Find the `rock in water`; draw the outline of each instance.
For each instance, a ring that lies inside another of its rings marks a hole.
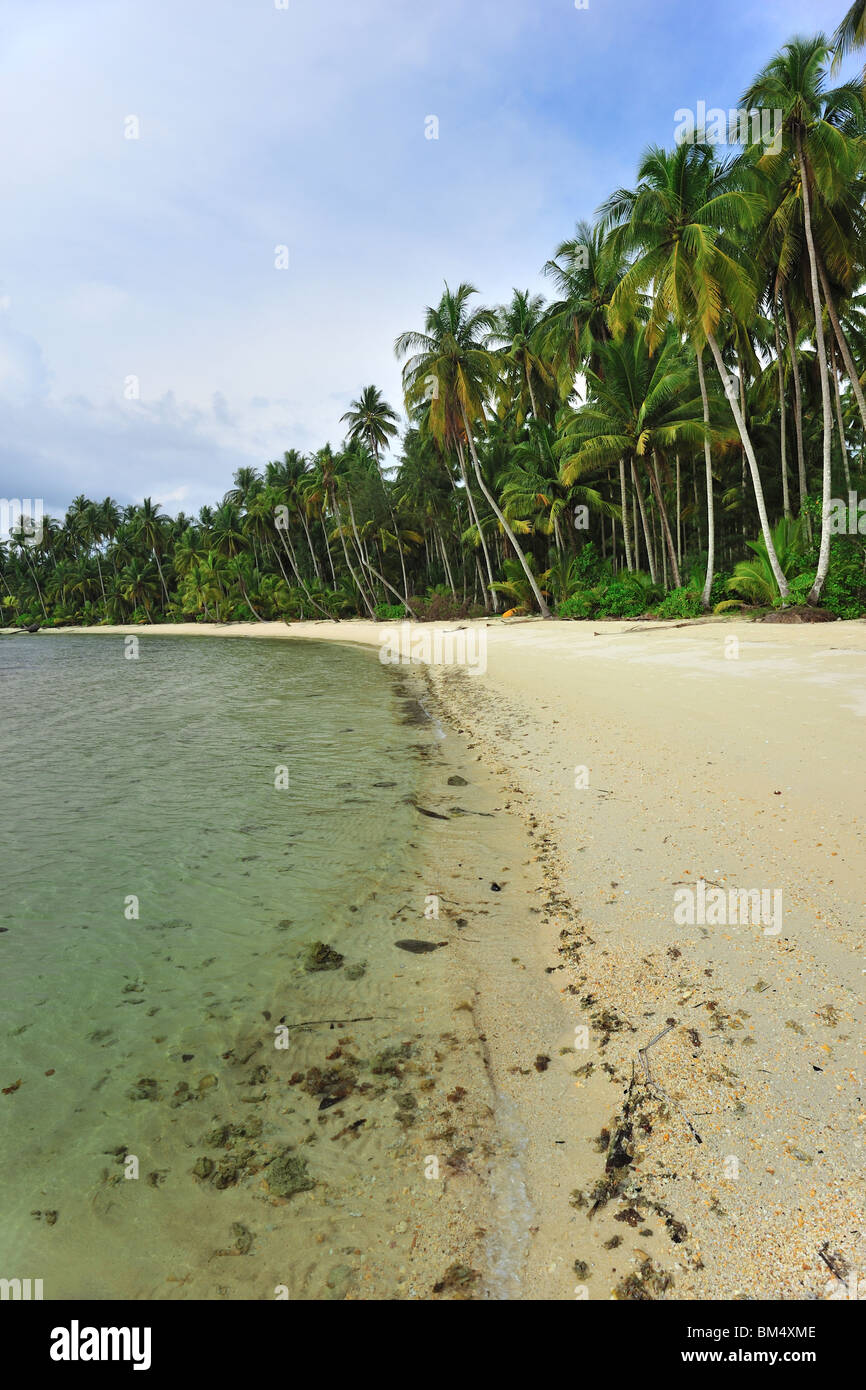
[[[344,957],[327,943],[315,942],[308,949],[304,969],[309,972],[338,969],[342,966]]]
[[[272,1161],[268,1167],[266,1176],[269,1190],[272,1195],[289,1197],[299,1192],[310,1190],[315,1186],[315,1182],[308,1173],[306,1159],[290,1150],[286,1149]]]
[[[432,942],[414,939],[405,939],[394,942],[397,948],[416,954],[426,953],[434,951],[448,944],[448,941]]]

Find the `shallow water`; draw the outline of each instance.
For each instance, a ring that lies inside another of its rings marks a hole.
[[[298,957],[316,939],[344,948],[350,928],[367,949],[376,950],[376,898],[400,879],[417,817],[410,805],[420,774],[419,731],[407,721],[395,681],[371,653],[333,645],[143,636],[137,659],[127,659],[125,639],[105,634],[0,639],[0,699],[3,711],[3,893],[0,902],[0,1088],[15,1088],[0,1096],[0,1276],[44,1278],[45,1297],[124,1297],[274,1295],[236,1283],[241,1260],[224,1260],[235,1283],[202,1283],[198,1271],[212,1254],[236,1254],[229,1227],[248,1213],[236,1191],[218,1192],[188,1176],[208,1123],[257,1114],[274,1131],[273,1110],[254,1079],[227,1071],[242,1064],[242,1038],[272,1067],[268,1038],[276,1018],[328,1017],[337,996],[345,1014],[367,1014],[363,982],[352,988],[341,971],[306,974]],[[269,1147],[297,1139],[293,1119],[278,1119]],[[286,768],[288,788],[274,785]]]

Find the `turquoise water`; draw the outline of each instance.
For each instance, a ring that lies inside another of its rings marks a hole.
[[[188,1178],[189,1164],[207,1119],[252,1113],[227,1092],[226,1058],[244,1037],[267,1047],[265,1020],[317,1008],[333,976],[304,974],[298,956],[315,939],[343,947],[349,930],[370,919],[371,903],[398,875],[413,824],[410,805],[420,769],[419,731],[406,720],[397,683],[373,654],[330,644],[142,636],[137,660],[126,659],[124,638],[107,634],[0,638],[0,696],[3,712],[3,891],[0,903],[0,1089],[0,1170],[4,1173],[0,1236],[0,1276],[45,1277],[45,1297],[163,1297],[165,1280],[182,1281],[226,1235],[230,1194],[219,1193]],[[141,1164],[136,1181],[122,1181],[128,1153]]]

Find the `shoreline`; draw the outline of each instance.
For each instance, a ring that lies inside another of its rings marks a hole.
[[[487,948],[478,957],[477,1024],[496,1091],[522,1131],[536,1113],[521,1160],[538,1230],[528,1245],[519,1297],[574,1298],[577,1284],[593,1299],[615,1297],[804,1299],[839,1296],[819,1248],[863,1275],[862,1148],[859,880],[862,849],[856,755],[866,704],[862,691],[866,625],[857,621],[791,628],[732,620],[691,624],[594,623],[477,621],[419,626],[423,632],[485,631],[485,671],[479,675],[446,665],[421,667],[441,720],[461,735],[537,851],[525,866],[545,879],[539,919],[520,943],[522,969]],[[782,892],[781,922],[675,923],[674,895],[701,880],[713,886]],[[381,644],[383,624],[343,622],[56,629],[68,633],[256,636]],[[578,1067],[565,1025],[588,1027],[588,1045]],[[676,1020],[651,1051],[649,1081],[640,1050]],[[582,1275],[562,1268],[570,1252],[589,1267]]]

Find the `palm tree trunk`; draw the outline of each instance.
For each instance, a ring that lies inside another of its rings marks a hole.
[[[818,267],[824,293],[824,298],[839,346],[845,368],[859,407],[864,433],[866,433],[866,400],[849,347],[847,340],[841,326],[829,283],[822,260],[818,257]]]
[[[710,597],[714,578],[715,542],[714,507],[710,430],[710,418],[708,396],[703,365],[703,348],[696,350],[696,355],[705,429],[704,440],[704,450],[707,503],[707,522],[708,532],[707,565],[704,586],[701,597],[702,608],[708,611],[710,604]]]
[[[815,325],[815,338],[821,384],[823,423],[822,518],[821,536],[817,572],[807,601],[817,605],[829,568],[831,529],[830,509],[832,486],[831,472],[832,464],[832,416],[827,359],[816,255],[811,220],[811,206],[808,176],[802,144],[802,135],[797,131],[797,148],[802,190],[804,221],[809,258]]]
[[[803,436],[802,393],[800,376],[790,307],[786,293],[783,288],[782,297],[794,389],[795,419],[795,430],[798,466],[799,506],[800,514],[805,515],[807,536],[811,541],[811,522],[805,506],[807,490]]]
[[[681,494],[681,479],[680,456],[678,451],[675,456],[676,472],[676,516],[677,538],[677,556],[678,564],[682,567],[682,517]]]
[[[485,560],[489,584],[495,582],[486,540],[475,505],[470,486],[463,453],[462,442],[458,440],[457,447],[459,464],[463,483],[466,491],[469,508],[478,533]],[[499,611],[499,603],[496,591],[484,589],[485,610],[492,604],[495,613]]]
[[[783,510],[785,517],[791,517],[787,462],[786,395],[784,377],[784,367],[782,354],[777,301],[773,296],[773,314],[779,386],[781,465],[781,475],[783,499]]]
[[[745,449],[751,473],[759,517],[768,555],[769,562],[782,598],[787,598],[789,591],[788,584],[780,565],[774,546],[768,519],[760,474],[752,443],[740,411],[736,390],[726,369],[715,337],[711,332],[706,339],[712,353]]]
[[[325,543],[325,548],[331,572],[333,586],[336,591],[337,588],[337,580],[332,556],[324,517],[324,513],[321,514],[320,520]]]
[[[373,572],[366,550],[361,540],[356,523],[350,489],[347,485],[346,492],[355,551],[362,571],[366,568],[372,575]],[[376,598],[374,586],[370,582],[369,587],[374,604]]]
[[[156,547],[152,547],[152,551],[158,570],[165,598],[166,605],[167,607],[169,601],[167,589],[158,553]]]
[[[408,583],[405,563],[396,516],[392,505],[389,491],[380,464],[378,446],[373,440],[373,452],[377,470],[388,506],[399,557],[403,582],[403,594],[402,598],[407,610],[411,611],[408,599]]]
[[[242,595],[246,603],[256,620],[262,623],[264,620],[255,609],[251,602],[245,585],[238,575],[239,585],[241,589]]]
[[[741,535],[744,542],[747,534],[746,515],[746,460],[745,449],[741,455],[741,493],[742,497],[741,516]],[[745,389],[745,376],[740,358],[738,353],[737,363],[738,367],[739,395],[741,412],[747,433],[749,427]]]
[[[646,510],[645,501],[640,485],[634,459],[632,457],[631,462],[632,479],[639,507],[642,523],[646,550],[651,579],[653,583],[657,583],[657,573],[655,557]]]
[[[530,397],[533,417],[537,421],[538,416],[536,403],[531,380],[531,368],[527,366],[526,375]]]
[[[851,482],[842,408],[841,391],[837,371],[836,356],[834,346],[831,340],[830,349],[831,370],[834,389],[841,457],[845,480],[846,492],[851,492]]]
[[[28,562],[36,589],[43,615],[47,622],[47,613],[35,569],[28,555]]]
[[[337,521],[340,538],[347,568],[355,585],[363,600],[365,606],[371,619],[375,620],[374,606],[371,602],[363,585],[351,565],[345,539],[343,522],[338,503],[334,493],[332,500]]]
[[[95,546],[94,553],[96,560],[102,596],[103,605],[106,605],[106,596],[98,550]]]
[[[481,472],[473,437],[469,427],[465,406],[461,402],[461,412],[476,476],[480,488],[500,523],[515,552],[532,590],[542,617],[546,619],[551,618],[551,613],[542,595],[535,576],[529,566],[523,551],[497,503],[485,483]]]
[[[297,560],[287,527],[276,526],[285,552],[289,561],[297,582],[312,605],[327,618],[332,617],[325,608],[314,599],[300,573]],[[280,563],[280,568],[288,584],[288,579]]]
[[[434,529],[434,534],[438,542],[445,572],[453,597],[457,599],[457,594],[452,573],[449,562],[446,547],[438,523]]]
[[[657,450],[652,450],[652,467],[648,470],[659,513],[660,523],[667,549],[670,565],[672,586],[675,590],[681,587],[680,574],[667,510],[661,489],[658,469]]]
[[[301,519],[313,565],[316,577],[321,581],[323,577],[320,571],[305,513],[305,509],[303,503],[299,501],[297,509]]]

